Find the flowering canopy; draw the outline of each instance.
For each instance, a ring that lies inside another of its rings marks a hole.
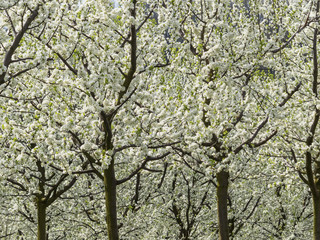
[[[313,206],[314,210],[314,240],[320,237],[320,205],[318,183],[319,176],[317,125],[319,118],[318,80],[318,23],[319,1],[238,1],[216,0],[161,1],[135,0],[108,1],[36,0],[10,0],[0,3],[0,139],[1,191],[3,200],[0,205],[0,237],[23,239],[101,239],[185,239],[310,239],[312,230],[310,226]]]

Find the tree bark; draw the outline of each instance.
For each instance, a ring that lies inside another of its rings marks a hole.
[[[228,196],[228,188],[229,172],[222,170],[221,172],[217,173],[217,194],[218,214],[219,238],[221,240],[229,240],[228,216],[227,200]]]
[[[320,240],[320,198],[316,196],[313,195],[313,224],[314,234],[313,239],[316,240]]]
[[[116,183],[114,167],[114,160],[112,160],[108,168],[104,170],[104,177],[105,197],[106,211],[108,238],[110,240],[119,240],[118,227],[117,222],[117,218],[116,197]]]
[[[39,240],[47,240],[46,225],[46,203],[40,200],[42,199],[37,199],[37,225],[38,229],[37,238]]]

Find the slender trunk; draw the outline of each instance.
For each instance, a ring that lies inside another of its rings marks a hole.
[[[320,240],[320,198],[316,196],[312,196],[313,198],[313,224],[314,235],[313,239],[316,240]]]
[[[181,239],[185,240],[189,240],[189,233],[187,229],[183,229],[181,230],[183,238]]]
[[[112,160],[108,168],[104,170],[104,177],[105,195],[107,222],[108,239],[111,240],[119,240],[117,221],[116,197],[116,182],[114,168],[114,160]]]
[[[229,172],[228,172],[224,170],[218,173],[217,174],[217,194],[218,214],[219,238],[221,240],[229,240],[228,218],[227,200],[228,196],[228,188]]]
[[[46,226],[46,203],[43,202],[39,199],[37,199],[37,224],[38,228],[37,239],[40,240],[45,240],[47,239]]]

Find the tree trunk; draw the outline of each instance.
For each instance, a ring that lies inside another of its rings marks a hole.
[[[42,202],[41,199],[37,199],[37,225],[38,229],[37,238],[39,240],[47,240],[46,225],[46,203]]]
[[[116,182],[114,168],[114,160],[112,160],[108,168],[104,170],[104,179],[105,193],[106,211],[108,238],[110,240],[119,240],[117,221],[117,217],[116,198]]]
[[[228,188],[229,172],[222,170],[221,172],[217,173],[217,194],[218,214],[219,238],[221,240],[229,240],[228,218],[227,200],[228,196]]]
[[[320,240],[320,198],[316,196],[312,196],[313,198],[313,218],[314,226],[313,224],[314,235],[313,239],[316,240]]]

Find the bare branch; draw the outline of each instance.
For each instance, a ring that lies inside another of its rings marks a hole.
[[[246,144],[247,145],[251,144],[251,142],[255,139],[262,128],[267,124],[269,117],[267,116],[259,125],[253,135],[239,146],[234,150],[235,155],[236,154],[240,152]]]
[[[127,177],[120,180],[118,180],[117,179],[116,184],[119,185],[129,180],[133,177],[141,170],[145,168],[146,164],[150,161],[158,160],[164,158],[170,154],[170,152],[168,152],[162,155],[158,156],[151,157],[153,156],[147,156],[140,166],[136,169]]]

